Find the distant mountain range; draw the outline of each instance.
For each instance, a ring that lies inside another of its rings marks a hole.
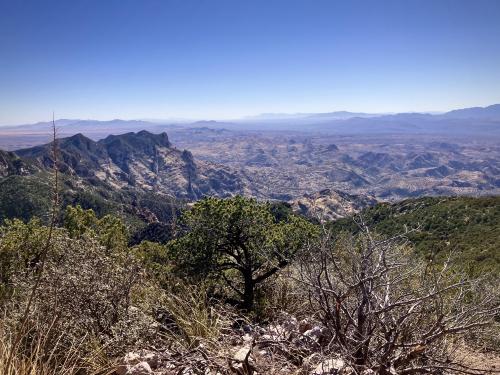
[[[267,114],[231,121],[198,121],[189,123],[151,122],[140,120],[114,120],[106,121],[70,119],[61,119],[56,122],[60,138],[80,133],[94,140],[99,140],[110,134],[119,134],[144,130],[156,133],[167,131],[174,138],[186,129],[201,128],[239,132],[254,131],[274,131],[283,132],[298,131],[303,132],[353,135],[358,134],[368,135],[393,134],[437,134],[464,137],[500,137],[500,103],[486,107],[478,107],[455,110],[441,114],[419,113],[375,114],[341,111],[325,113]],[[47,142],[50,131],[51,122],[38,122],[40,123],[14,126],[0,126],[0,149],[13,150],[39,145]]]
[[[255,116],[248,116],[245,120],[271,120],[304,118],[309,119],[316,119],[343,120],[357,117],[362,118],[386,117],[405,118],[413,118],[421,116],[425,117],[448,118],[463,119],[467,118],[472,119],[477,118],[495,120],[500,120],[500,103],[485,107],[476,107],[453,110],[448,112],[442,113],[417,112],[395,113],[370,113],[358,112],[340,111],[321,113],[265,113]]]
[[[496,104],[485,107],[474,107],[454,110],[443,113],[415,112],[391,113],[372,113],[341,111],[313,113],[265,113],[253,116],[248,116],[241,119],[235,119],[231,121],[201,120],[200,121],[172,120],[156,120],[152,121],[142,120],[125,120],[117,119],[105,121],[93,120],[71,119],[62,119],[56,120],[56,126],[67,129],[71,128],[78,129],[93,128],[97,126],[103,129],[116,128],[144,129],[153,127],[157,128],[167,125],[187,126],[202,125],[206,126],[217,125],[223,123],[235,124],[249,122],[271,120],[315,119],[328,120],[344,120],[354,118],[373,118],[414,119],[418,118],[433,119],[486,119],[494,121],[500,121],[500,104]],[[41,129],[51,125],[53,122],[40,122],[32,124],[0,126],[1,130],[10,129],[14,129],[18,130],[27,129],[31,130],[37,128]]]
[[[500,119],[500,104],[496,104],[486,107],[476,107],[461,109],[454,110],[440,115],[441,117],[446,118],[476,119],[481,118],[481,119],[498,120]]]

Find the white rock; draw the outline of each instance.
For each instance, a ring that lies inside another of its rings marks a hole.
[[[126,375],[145,375],[152,374],[153,372],[150,366],[147,362],[140,362],[129,369],[126,373]]]
[[[304,332],[304,336],[306,336],[315,340],[315,341],[319,341],[323,334],[324,333],[322,328],[318,326],[316,326]]]
[[[149,369],[153,368],[157,368],[159,364],[159,358],[155,353],[143,351],[144,352],[131,352],[127,353],[123,359],[121,364],[116,367],[115,372],[119,375],[130,375],[133,368],[137,365],[142,363],[146,363],[148,365]]]
[[[248,347],[242,347],[236,351],[233,357],[233,359],[239,362],[244,362],[246,359],[248,354],[251,349]]]
[[[348,366],[343,368],[341,374],[344,375],[353,375],[357,374],[354,368],[350,366]]]
[[[339,359],[328,359],[319,364],[312,373],[311,375],[320,375],[333,374],[337,374],[339,370],[343,369],[345,367],[345,363],[343,360]]]
[[[248,334],[243,335],[242,338],[243,341],[252,341],[253,339],[252,335],[251,335],[247,333]]]
[[[126,354],[123,360],[125,363],[125,364],[133,366],[134,365],[140,362],[141,362],[141,356],[139,353],[135,352],[130,352]]]

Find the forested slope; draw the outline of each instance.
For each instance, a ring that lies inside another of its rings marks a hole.
[[[431,259],[442,260],[451,253],[461,265],[465,266],[469,272],[477,274],[489,270],[499,271],[500,267],[500,251],[499,247],[500,225],[500,197],[484,197],[480,198],[462,197],[425,197],[421,198],[406,200],[393,204],[384,203],[364,210],[361,215],[366,224],[376,232],[382,235],[393,235],[402,233],[408,230],[408,238],[414,245],[417,252]],[[335,231],[346,230],[357,232],[358,228],[357,223],[351,218],[339,220],[330,225]]]

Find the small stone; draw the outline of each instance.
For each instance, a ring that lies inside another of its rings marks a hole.
[[[344,375],[355,375],[356,373],[355,369],[353,367],[349,366],[343,368],[341,374]]]
[[[116,367],[115,371],[117,375],[127,375],[136,374],[130,372],[137,365],[142,363],[146,363],[149,369],[153,368],[157,368],[159,364],[159,359],[157,354],[151,352],[143,351],[141,352],[131,352],[127,353],[123,359],[122,363]],[[145,366],[138,366],[139,369]]]
[[[141,357],[139,353],[135,352],[130,352],[126,354],[124,358],[124,362],[128,365],[132,366],[140,362],[141,362]]]
[[[126,373],[126,375],[145,375],[152,374],[153,372],[150,366],[147,362],[140,362],[129,369]]]
[[[306,336],[315,340],[315,341],[319,341],[320,339],[323,335],[323,330],[321,327],[317,326],[314,327],[304,332],[304,336]]]
[[[236,351],[233,357],[233,359],[239,362],[243,362],[246,360],[248,353],[252,350],[248,347],[242,347]]]

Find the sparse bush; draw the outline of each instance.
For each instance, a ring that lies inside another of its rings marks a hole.
[[[320,241],[307,252],[301,262],[300,282],[309,289],[312,308],[317,310],[329,333],[330,349],[352,363],[358,371],[373,370],[380,374],[391,374],[448,373],[461,372],[479,374],[484,372],[465,367],[455,355],[458,340],[471,330],[476,332],[491,325],[495,316],[500,310],[497,285],[487,283],[486,279],[471,279],[451,269],[446,261],[444,265],[429,264],[415,256],[404,236],[398,236],[387,239],[378,238],[362,225],[358,236],[346,235],[333,239],[327,231]]]
[[[78,347],[82,360],[95,351],[96,347],[103,348],[103,353],[116,354],[116,348],[112,347],[115,337],[115,326],[130,317],[131,298],[134,288],[138,287],[141,274],[139,264],[131,253],[119,251],[110,252],[102,243],[103,237],[99,237],[91,232],[86,232],[75,238],[70,237],[68,230],[58,228],[54,230],[44,266],[44,271],[40,276],[37,272],[38,257],[44,244],[48,229],[35,220],[26,224],[15,220],[1,229],[0,246],[0,254],[2,258],[2,268],[8,270],[2,278],[2,288],[5,297],[0,307],[2,315],[2,344],[5,350],[14,350],[14,358],[30,358],[34,355],[44,356],[35,361],[45,361],[49,355],[51,362],[56,363],[66,356],[69,349]],[[110,230],[104,240],[117,237],[112,235]],[[28,316],[24,315],[27,308]],[[21,340],[13,339],[20,336]],[[37,352],[33,353],[35,347]]]
[[[91,209],[85,210],[78,206],[75,207],[67,206],[64,218],[64,227],[68,230],[69,234],[72,238],[81,238],[86,234],[94,235],[98,238],[100,243],[109,251],[127,251],[128,234],[126,227],[120,218],[110,215],[106,215],[99,219]]]

